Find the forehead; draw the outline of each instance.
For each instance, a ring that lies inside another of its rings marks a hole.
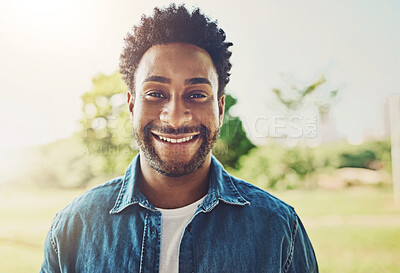
[[[152,47],[146,51],[139,63],[135,76],[136,84],[140,84],[144,77],[155,75],[156,76],[162,76],[178,81],[194,77],[204,77],[208,79],[212,82],[217,80],[216,70],[209,54],[203,49],[191,44],[173,43],[174,44],[157,45]]]

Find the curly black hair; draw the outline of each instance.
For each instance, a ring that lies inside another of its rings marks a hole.
[[[217,21],[212,21],[197,8],[193,12],[189,12],[183,4],[177,7],[172,3],[168,8],[164,9],[154,8],[154,14],[150,17],[142,15],[141,21],[139,25],[133,27],[133,33],[128,33],[125,39],[125,45],[123,51],[120,56],[120,71],[129,89],[134,93],[135,78],[135,72],[142,57],[147,50],[155,45],[173,43],[185,43],[195,45],[207,51],[211,58],[218,74],[218,98],[224,94],[224,90],[229,81],[231,65],[229,59],[232,53],[227,49],[234,44],[225,41],[226,37],[225,32],[217,26]]]

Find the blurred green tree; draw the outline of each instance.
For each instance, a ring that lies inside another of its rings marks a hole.
[[[93,87],[91,91],[87,92],[82,95],[82,112],[83,116],[81,120],[82,129],[81,133],[81,137],[86,147],[86,151],[88,155],[96,159],[96,164],[92,166],[94,175],[118,174],[123,173],[127,166],[138,151],[135,147],[135,143],[131,131],[131,124],[126,103],[126,95],[127,87],[121,78],[120,73],[116,72],[110,75],[100,74],[92,79]]]
[[[331,108],[338,94],[338,89],[333,90],[324,86],[327,81],[324,75],[321,75],[317,80],[308,85],[298,84],[291,80],[288,81],[286,87],[280,89],[276,88],[272,89],[272,90],[281,106],[285,109],[286,115],[290,118],[299,114],[306,109],[310,110],[310,108],[315,109],[319,117],[319,122],[326,122]],[[313,172],[315,172],[317,163],[314,159],[313,149],[309,148],[304,137],[299,137],[296,142],[297,146],[286,151],[285,155],[282,159],[282,163],[286,166],[284,177],[286,177],[288,173],[294,171],[298,180],[301,182],[312,179]],[[312,184],[312,181],[307,181]]]
[[[226,94],[225,101],[225,113],[224,117],[223,124],[220,131],[220,137],[217,142],[213,150],[213,154],[224,164],[224,166],[236,169],[240,168],[239,159],[240,157],[248,153],[251,149],[255,147],[252,143],[248,138],[245,131],[244,131],[242,122],[240,118],[232,115],[231,112],[231,108],[237,103],[237,99],[230,95],[231,94]]]
[[[324,75],[321,75],[318,80],[304,87],[300,87],[296,84],[290,81],[285,88],[273,88],[272,90],[276,97],[279,102],[289,111],[296,111],[300,110],[304,107],[308,107],[307,102],[310,98],[316,107],[320,116],[324,116],[328,114],[334,101],[338,94],[338,90],[329,90],[321,88],[326,82],[326,79]]]
[[[340,154],[340,161],[341,163],[339,167],[347,167],[364,168],[368,168],[368,167],[371,163],[372,162],[376,160],[376,156],[374,152],[370,150],[364,150],[359,153],[354,154],[345,152],[345,153]]]
[[[305,147],[297,147],[289,148],[284,146],[284,145],[271,140],[269,144],[252,149],[248,154],[241,157],[240,160],[241,169],[233,171],[233,174],[246,180],[250,181],[263,188],[288,189],[299,187],[310,175],[314,169],[312,157],[310,155],[305,149]]]

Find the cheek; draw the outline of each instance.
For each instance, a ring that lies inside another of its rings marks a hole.
[[[207,127],[211,127],[212,128],[218,126],[219,126],[219,114],[218,107],[211,106],[213,107],[207,106],[209,107],[202,107],[194,111],[194,116],[196,116],[197,121]]]
[[[156,120],[159,116],[160,110],[159,112],[159,107],[156,107],[149,105],[140,104],[136,105],[133,112],[133,122],[135,126],[139,126],[142,127]]]

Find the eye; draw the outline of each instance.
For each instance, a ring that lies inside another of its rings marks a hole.
[[[166,98],[166,97],[162,92],[158,91],[151,91],[147,93],[146,92],[146,96],[148,96],[154,98]]]
[[[188,98],[191,99],[195,99],[203,98],[207,97],[203,94],[199,93],[193,93],[189,95]]]

